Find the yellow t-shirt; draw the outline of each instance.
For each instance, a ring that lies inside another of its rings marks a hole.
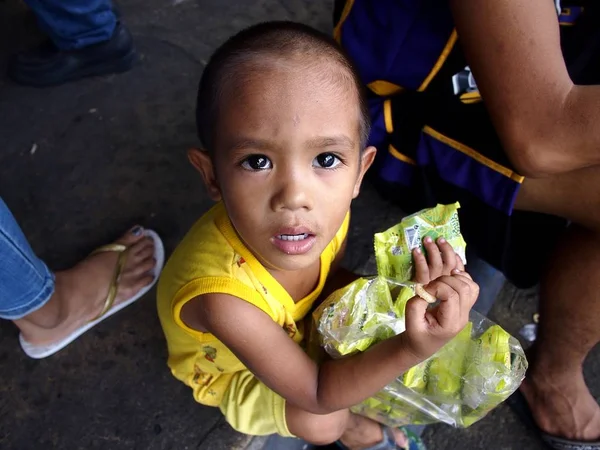
[[[247,369],[231,351],[211,334],[199,332],[186,326],[180,318],[180,312],[185,303],[198,296],[209,293],[224,293],[238,297],[260,308],[282,327],[295,342],[300,343],[303,338],[302,320],[322,291],[331,266],[347,234],[349,222],[349,213],[346,217],[339,231],[321,255],[320,279],[314,291],[296,303],[286,291],[260,263],[240,240],[227,215],[224,205],[219,202],[193,226],[176,249],[163,270],[158,286],[158,312],[168,345],[168,364],[174,376],[192,388],[194,397],[199,403],[218,407],[234,373]]]

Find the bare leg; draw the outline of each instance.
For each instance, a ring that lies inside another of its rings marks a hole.
[[[352,450],[362,449],[366,447],[370,447],[382,441],[383,435],[380,424],[366,418],[350,413],[349,424],[341,438],[342,443]],[[401,448],[408,448],[408,440],[404,434],[398,429],[393,430],[395,436],[396,442]]]
[[[56,273],[55,292],[47,303],[41,308],[23,318],[14,321],[26,340],[32,344],[41,345],[61,340],[93,318],[102,310],[114,272],[118,256],[115,252],[105,252],[88,257],[69,270]],[[153,259],[154,247],[152,239],[143,237],[140,232],[136,234],[129,232],[116,241],[129,247],[127,251],[129,253],[121,275],[114,304],[124,301],[153,280],[149,272],[157,262]]]
[[[291,433],[315,445],[326,445],[339,440],[347,447],[353,450],[359,450],[370,447],[382,441],[383,435],[379,424],[369,419],[355,415],[346,410],[339,411],[328,415],[316,415],[288,405],[286,407],[286,420]],[[402,448],[407,447],[408,442],[406,436],[399,430],[394,430],[397,444]]]
[[[587,441],[600,439],[600,408],[586,386],[582,372],[582,365],[588,353],[600,340],[600,293],[597,288],[600,284],[600,168],[592,168],[546,179],[526,180],[517,202],[518,209],[547,213],[565,217],[580,225],[573,225],[557,247],[541,285],[541,317],[539,338],[530,356],[530,369],[521,389],[529,404],[535,419],[542,430],[554,435]]]

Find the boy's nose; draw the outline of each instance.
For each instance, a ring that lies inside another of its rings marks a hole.
[[[279,183],[275,193],[272,198],[272,208],[276,211],[286,209],[292,211],[303,209],[309,210],[313,208],[309,187],[307,184],[307,179],[298,174],[289,174],[282,177]]]

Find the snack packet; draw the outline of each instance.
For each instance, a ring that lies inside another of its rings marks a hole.
[[[528,362],[523,358],[516,357],[510,350],[520,346],[518,341],[498,325],[492,325],[476,339],[471,342],[471,346],[465,360],[465,370],[462,397],[463,401],[472,411],[464,416],[465,426],[469,426],[496,406],[507,399],[519,386],[521,380],[517,380],[510,376],[513,372],[525,372]]]
[[[393,279],[401,282],[410,280],[413,275],[413,265],[412,250],[419,247],[425,252],[422,242],[426,235],[435,240],[441,237],[445,238],[466,265],[466,243],[460,232],[460,227],[458,214],[459,202],[451,205],[438,205],[433,208],[423,210],[406,217],[398,224],[383,232],[375,234],[374,244],[378,275]]]
[[[399,320],[394,310],[391,294],[387,283],[385,279],[377,277],[372,279],[359,278],[348,286],[333,293],[321,304],[313,314],[314,318],[318,317],[320,323],[317,327],[321,334],[321,341],[327,353],[339,356],[348,355],[359,351],[363,351],[375,343],[404,331],[404,322]]]

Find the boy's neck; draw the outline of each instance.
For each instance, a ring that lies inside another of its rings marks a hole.
[[[307,268],[296,271],[282,271],[267,269],[268,271],[275,279],[288,293],[296,303],[298,302],[313,292],[318,286],[320,279],[321,262],[319,258],[314,264]]]

